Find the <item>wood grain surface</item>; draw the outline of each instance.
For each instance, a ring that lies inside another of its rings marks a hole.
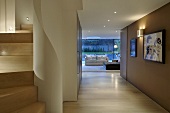
[[[64,102],[64,113],[169,113],[161,107],[141,92],[126,81],[125,80],[121,78],[119,73],[115,73],[97,72],[84,72],[83,74],[83,78],[77,102]]]

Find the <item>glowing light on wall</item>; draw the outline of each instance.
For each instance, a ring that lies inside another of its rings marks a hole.
[[[138,31],[137,29],[137,37],[143,37],[143,29],[139,29]]]
[[[29,21],[29,17],[26,17],[26,20]]]

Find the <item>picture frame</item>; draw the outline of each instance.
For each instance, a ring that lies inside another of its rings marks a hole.
[[[136,38],[132,38],[130,41],[130,56],[133,57],[137,57],[137,39]]]
[[[165,61],[165,30],[160,30],[158,31],[144,35],[143,44],[143,56],[144,60],[152,61],[154,62],[163,63],[164,65]]]

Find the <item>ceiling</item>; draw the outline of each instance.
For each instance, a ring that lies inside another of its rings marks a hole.
[[[150,13],[168,3],[170,0],[83,0],[83,10],[79,11],[78,12],[79,17],[80,21],[83,31],[83,38],[87,39],[106,38],[116,39],[120,38],[120,30],[125,27],[139,19]]]

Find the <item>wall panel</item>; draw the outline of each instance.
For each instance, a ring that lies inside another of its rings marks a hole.
[[[170,9],[170,3],[155,11],[141,19],[132,24],[128,26],[128,53],[127,66],[128,64],[127,71],[127,79],[133,84],[150,97],[170,112],[170,84],[169,86],[170,80],[170,59],[169,61],[170,55],[170,28],[170,17],[169,13]],[[145,26],[145,34],[164,29],[166,30],[166,55],[165,64],[162,64],[143,60],[143,38],[138,38],[137,41],[137,57],[135,58],[130,57],[130,49],[129,51],[130,45],[130,40],[131,38],[135,38],[137,35],[137,30],[141,27],[142,27]]]

